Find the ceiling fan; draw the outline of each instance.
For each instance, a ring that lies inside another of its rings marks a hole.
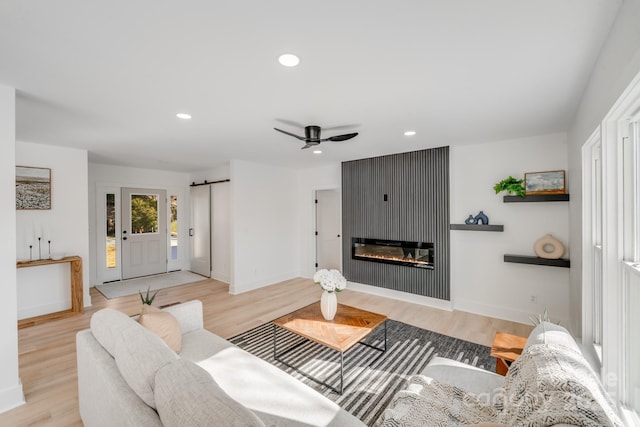
[[[298,139],[305,142],[305,146],[301,147],[304,149],[318,145],[322,142],[327,141],[332,141],[336,142],[348,140],[358,135],[358,133],[352,133],[328,137],[329,138],[321,138],[321,127],[315,125],[305,126],[305,136],[303,137],[274,127],[275,130]]]

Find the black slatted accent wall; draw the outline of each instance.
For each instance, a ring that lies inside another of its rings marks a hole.
[[[342,162],[342,188],[343,268],[345,277],[350,281],[447,300],[450,300],[450,267],[449,260],[450,250],[449,227],[449,147],[438,148],[346,162]],[[433,242],[435,246],[434,270],[387,264],[351,259],[352,237],[409,241]],[[387,201],[383,200],[386,193]]]

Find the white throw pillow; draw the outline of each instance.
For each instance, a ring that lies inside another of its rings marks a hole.
[[[108,352],[113,356],[115,345],[121,335],[122,331],[136,323],[134,320],[121,311],[110,309],[102,309],[92,315],[90,323],[92,333],[96,339],[103,347]]]
[[[156,372],[162,367],[179,358],[175,352],[169,348],[161,338],[134,321],[129,327],[123,330],[116,343],[113,355],[120,373],[129,386],[145,403],[155,409],[154,390]]]

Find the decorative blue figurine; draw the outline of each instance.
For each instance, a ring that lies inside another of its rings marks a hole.
[[[465,220],[465,224],[471,225],[475,225],[476,223],[476,219],[474,219],[473,215],[469,215],[469,217]]]
[[[478,215],[474,218],[475,223],[478,224],[489,225],[489,218],[482,212],[484,211],[480,211]]]

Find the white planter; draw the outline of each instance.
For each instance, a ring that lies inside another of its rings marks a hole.
[[[321,310],[323,317],[327,320],[333,320],[334,317],[337,311],[337,297],[335,292],[323,291],[321,298],[320,304]]]

